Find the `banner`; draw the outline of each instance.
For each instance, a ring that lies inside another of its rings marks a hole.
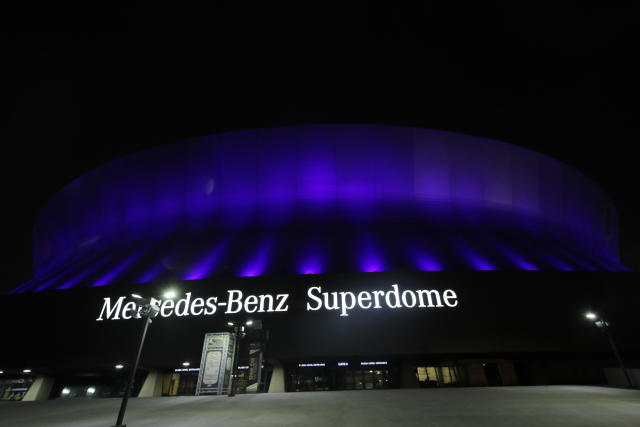
[[[196,390],[196,395],[207,394],[227,394],[231,385],[231,375],[235,357],[235,335],[229,332],[221,332],[219,333],[209,333],[205,335],[204,343],[201,358],[200,368]]]

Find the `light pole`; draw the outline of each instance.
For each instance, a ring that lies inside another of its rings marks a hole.
[[[599,328],[606,334],[614,354],[618,362],[627,382],[628,387],[633,387],[632,381],[629,373],[625,367],[616,346],[612,336],[609,330],[609,323],[603,319],[599,318],[598,315],[592,312],[587,312],[585,315],[586,318],[593,321],[595,325]]]
[[[147,331],[149,324],[152,323],[152,319],[158,315],[159,309],[158,300],[151,298],[145,298],[137,294],[132,294],[138,308],[136,317],[143,318],[143,326],[136,355],[135,362],[132,368],[131,373],[126,385],[124,394],[119,411],[116,423],[113,427],[126,427],[123,421],[128,402],[130,392],[133,385]],[[174,297],[176,294],[169,290],[164,296],[169,299]]]

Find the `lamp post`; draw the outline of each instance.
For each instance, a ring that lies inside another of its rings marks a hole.
[[[124,394],[119,411],[116,423],[113,427],[126,427],[123,421],[128,402],[130,392],[133,385],[147,331],[149,324],[152,323],[152,319],[158,315],[159,311],[159,305],[155,302],[160,302],[152,298],[145,298],[137,294],[132,294],[138,308],[136,317],[143,318],[143,325],[135,360],[131,373],[126,385]],[[170,291],[165,293],[165,297],[170,299],[176,295]]]
[[[609,329],[609,323],[603,319],[599,318],[598,315],[592,312],[587,312],[585,315],[586,318],[593,321],[595,325],[603,331],[606,335],[615,356],[628,384],[627,387],[633,387],[632,381],[629,373],[624,365]]]

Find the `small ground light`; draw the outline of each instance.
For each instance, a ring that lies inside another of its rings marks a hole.
[[[163,294],[164,298],[169,299],[175,298],[176,294],[174,291],[170,290],[171,291],[167,291]]]
[[[95,392],[95,388],[93,387],[89,387],[87,390],[87,394],[94,394]]]
[[[1,369],[0,372],[0,374],[3,374],[4,373]]]
[[[123,365],[121,364],[117,364],[116,366],[115,364],[115,369],[122,369],[123,367]]]
[[[230,326],[234,326],[234,323],[232,322],[227,322],[227,325]]]
[[[251,326],[253,323],[253,321],[252,320],[248,320],[246,323],[247,326]]]
[[[23,369],[23,371],[21,372],[26,373],[31,373],[31,369]]]
[[[62,393],[61,391],[62,395],[68,395],[70,392],[71,391],[67,388],[63,388]]]
[[[595,313],[589,312],[585,314],[585,317],[589,319],[593,319],[592,320],[597,318],[597,315]]]
[[[183,366],[187,367],[190,366],[190,362],[183,362],[182,365]]]

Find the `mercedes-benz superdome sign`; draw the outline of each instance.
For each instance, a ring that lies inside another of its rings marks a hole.
[[[306,311],[335,311],[339,316],[347,317],[352,310],[411,309],[456,308],[460,302],[455,291],[451,289],[440,290],[434,289],[403,289],[396,283],[386,289],[351,291],[339,291],[323,292],[322,286],[311,286],[306,291]],[[162,300],[152,299],[152,303],[159,307],[161,317],[210,316],[220,312],[225,314],[288,312],[290,293],[281,293],[247,294],[237,289],[227,290],[223,297],[213,296],[198,296],[188,291],[178,300],[168,299]],[[127,297],[122,296],[115,298],[105,297],[96,321],[138,318],[138,307],[134,301],[127,301]]]

